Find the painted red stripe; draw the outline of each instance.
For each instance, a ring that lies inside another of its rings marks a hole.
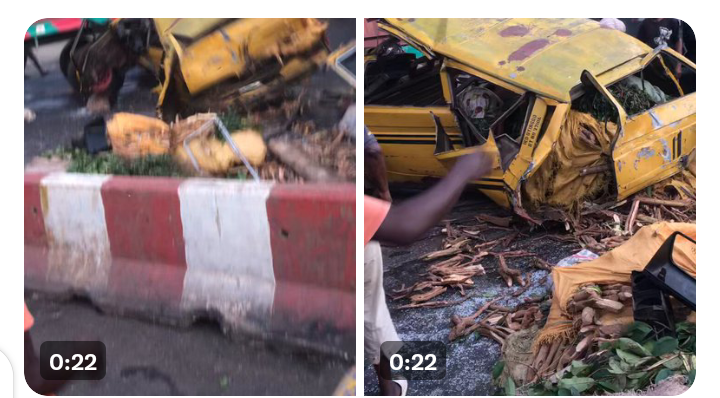
[[[351,291],[355,289],[355,187],[349,184],[337,185],[309,185],[276,185],[272,190],[266,204],[269,223],[274,269],[276,280]]]
[[[312,333],[325,331],[330,333],[338,331],[355,331],[355,292],[342,290],[325,288],[306,284],[291,283],[280,281],[276,283],[276,290],[273,307],[273,313],[270,327],[275,330],[294,330],[301,333],[303,327],[310,327],[314,330],[306,331]]]
[[[43,216],[41,189],[41,182],[46,173],[26,173],[24,181],[24,264],[25,286],[35,288],[47,290],[52,290],[50,285],[46,283],[46,278],[48,267],[48,245]]]
[[[351,184],[336,186],[314,185],[275,185],[266,203],[269,225],[276,285],[271,326],[274,330],[293,330],[297,333],[307,336],[325,331],[340,330],[355,330],[355,186]]]
[[[106,182],[101,189],[109,241],[113,260],[108,287],[108,294],[116,296],[121,296],[129,300],[156,301],[179,304],[181,299],[185,272],[187,268],[178,188],[183,181],[179,179],[124,177],[114,177]]]
[[[41,181],[46,174],[42,173],[34,174],[26,173],[24,180],[24,236],[26,245],[47,246],[47,239],[45,229],[41,199],[41,189],[40,185]]]

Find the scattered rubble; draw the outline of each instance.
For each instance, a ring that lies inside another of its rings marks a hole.
[[[597,204],[586,202],[575,211],[555,210],[561,213],[559,220],[564,222],[571,235],[555,237],[561,240],[574,239],[583,247],[600,254],[619,246],[630,238],[639,227],[664,221],[683,222],[696,222],[696,187],[695,176],[691,170],[686,170],[667,180],[663,181],[628,199],[619,203],[610,202],[603,204]]]
[[[270,110],[265,110],[266,115],[243,118],[234,112],[217,115],[213,113],[200,113],[185,119],[177,119],[170,125],[157,118],[127,113],[117,113],[104,124],[101,118],[99,136],[105,143],[97,154],[88,147],[87,139],[76,140],[76,149],[49,152],[45,157],[69,162],[68,170],[76,172],[128,175],[168,176],[198,176],[248,179],[255,172],[261,179],[281,182],[330,181],[334,182],[355,181],[355,147],[353,139],[337,129],[316,129],[313,123],[297,121],[289,125],[287,130],[274,131],[270,138],[266,138],[262,128],[248,120],[259,121],[268,116]],[[219,131],[226,121],[232,143]],[[329,178],[317,178],[322,172]],[[289,152],[293,152],[295,157],[288,157]],[[285,151],[279,150],[281,142]],[[309,173],[310,169],[315,170],[315,174]]]

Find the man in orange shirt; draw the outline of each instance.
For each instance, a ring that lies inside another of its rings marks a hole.
[[[381,352],[381,344],[388,341],[400,341],[392,322],[386,302],[383,284],[383,266],[381,249],[378,241],[400,245],[410,244],[439,222],[448,213],[459,198],[466,184],[485,175],[491,170],[492,160],[478,151],[459,158],[455,165],[446,177],[421,194],[397,204],[367,196],[364,200],[364,241],[365,245],[364,260],[364,336],[365,356],[374,364],[380,385],[380,394],[385,395],[405,395],[407,388],[407,380],[391,381],[391,372],[389,359],[401,346],[385,347],[388,352]]]
[[[33,343],[29,331],[34,323],[34,319],[30,313],[26,305],[24,306],[24,372],[26,381],[29,387],[38,394],[45,395],[53,395],[68,381],[62,380],[45,380],[40,373],[40,363],[35,351]]]

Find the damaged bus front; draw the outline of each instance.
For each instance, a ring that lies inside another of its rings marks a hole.
[[[224,19],[194,18],[184,19],[157,18],[153,19],[116,19],[103,34],[93,36],[80,32],[69,49],[70,53],[63,70],[71,84],[86,98],[92,95],[107,95],[114,98],[122,84],[125,71],[135,65],[142,65],[156,76],[159,82],[158,108],[163,118],[170,120],[177,115],[185,116],[195,112],[218,108],[237,101],[249,106],[256,100],[310,73],[323,63],[329,54],[325,34],[327,24],[314,19]]]
[[[474,184],[496,202],[524,215],[525,209],[536,211],[547,205],[568,208],[583,200],[620,200],[676,173],[694,162],[695,136],[695,65],[669,48],[652,49],[630,36],[586,19],[410,19],[381,19],[378,25],[396,37],[381,44],[365,62],[365,121],[384,149],[390,181],[414,181],[445,175],[453,160],[470,148],[479,146],[494,157],[494,171]]]

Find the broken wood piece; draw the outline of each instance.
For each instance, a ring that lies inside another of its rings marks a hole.
[[[427,301],[444,293],[447,289],[447,287],[441,286],[435,286],[428,292],[414,295],[410,296],[410,300],[415,303]]]
[[[624,306],[621,302],[600,298],[602,299],[593,299],[592,304],[595,308],[608,311],[614,313],[619,313]]]
[[[595,314],[595,310],[591,307],[585,307],[582,311],[581,320],[582,318],[582,326],[587,326],[592,324],[594,320]]]
[[[288,140],[284,139],[273,139],[268,144],[268,149],[283,163],[287,165],[304,178],[309,181],[320,182],[336,182],[341,180],[335,173],[314,162],[306,151],[295,145]]]
[[[626,233],[631,234],[633,233],[634,226],[639,209],[640,202],[639,197],[636,197],[633,202],[631,209],[626,222],[625,229]]]
[[[580,354],[586,350],[590,344],[592,340],[593,336],[592,335],[588,335],[582,339],[575,348],[575,351],[576,355]]]
[[[438,308],[454,306],[461,303],[465,301],[471,297],[473,297],[472,293],[471,295],[468,295],[462,299],[453,301],[448,301],[446,300],[429,302],[417,303],[413,303],[397,307],[398,309],[419,308]]]
[[[558,353],[562,340],[563,339],[555,339],[550,348],[544,361],[539,365],[538,369],[538,373],[541,375],[545,374],[549,366],[553,361]]]
[[[533,266],[536,268],[547,271],[551,271],[552,269],[555,265],[551,264],[544,260],[538,257],[536,257],[533,262]]]
[[[480,221],[485,222],[498,226],[505,227],[509,227],[513,218],[509,216],[507,217],[500,217],[482,214],[480,214],[475,217]]]
[[[505,281],[508,287],[512,287],[512,280],[516,277],[520,277],[521,273],[519,270],[511,269],[507,266],[504,256],[501,254],[498,255],[499,263],[499,272]]]
[[[486,303],[482,306],[474,313],[467,317],[460,318],[459,316],[455,315],[450,319],[455,325],[451,330],[449,337],[449,340],[452,341],[457,338],[465,335],[465,329],[474,323],[474,320],[479,316],[498,300],[501,299],[498,297]]]
[[[428,254],[423,257],[423,260],[431,260],[452,255],[457,254],[461,252],[461,249],[458,247],[449,247],[449,248],[436,251],[432,252]]]
[[[688,200],[665,200],[647,197],[645,196],[639,196],[635,199],[645,204],[652,205],[656,205],[660,206],[660,205],[672,207],[684,207],[688,206],[692,204],[692,202]]]

